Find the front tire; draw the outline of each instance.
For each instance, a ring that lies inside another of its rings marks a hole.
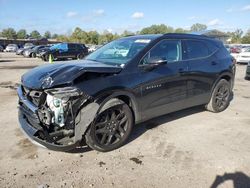
[[[32,58],[36,58],[36,53],[32,53],[31,56]]]
[[[76,57],[76,59],[81,60],[79,59],[83,59],[84,55],[82,54],[78,54]]]
[[[131,111],[128,105],[124,103],[120,103],[122,104],[117,104],[106,109],[97,115],[96,119],[93,121],[88,130],[85,136],[85,139],[88,146],[95,150],[103,152],[111,151],[120,147],[126,142],[131,132],[133,125],[133,116]]]
[[[231,89],[230,84],[227,80],[223,79],[221,79],[217,84],[214,89],[209,103],[206,105],[206,109],[209,111],[216,113],[224,111],[229,105],[230,101]]]

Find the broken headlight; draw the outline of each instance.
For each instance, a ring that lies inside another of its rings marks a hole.
[[[66,87],[62,88],[57,88],[46,90],[45,92],[48,94],[58,98],[66,98],[78,96],[82,95],[82,92],[78,89],[74,87]]]
[[[54,123],[60,126],[61,127],[65,126],[64,125],[64,121],[65,123],[64,118],[65,120],[64,115],[64,108],[67,104],[67,101],[63,100],[64,99],[57,98],[53,96],[48,94],[46,100],[46,102],[48,106],[53,113],[52,119],[51,119],[53,124]]]
[[[76,97],[81,95],[83,93],[76,88],[72,87],[65,87],[63,88],[57,88],[51,89],[44,91],[47,93],[46,102],[48,106],[52,112],[53,113],[51,121],[56,124],[62,127],[65,125],[65,110],[67,107],[68,101],[69,101],[71,97]]]

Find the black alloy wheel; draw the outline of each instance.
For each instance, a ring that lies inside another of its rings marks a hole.
[[[99,114],[91,126],[85,137],[86,137],[86,143],[92,148],[99,151],[110,151],[115,149],[123,145],[126,141],[131,131],[133,123],[133,118],[132,113],[130,109],[127,104],[121,104],[112,107],[106,110]]]
[[[223,79],[221,79],[217,84],[214,89],[209,103],[208,102],[207,107],[206,105],[207,110],[214,112],[219,112],[223,111],[229,106],[230,100],[230,96],[232,92],[231,89],[230,84],[227,80]]]

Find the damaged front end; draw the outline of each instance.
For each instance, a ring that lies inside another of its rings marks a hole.
[[[33,90],[23,86],[18,87],[19,105],[19,118],[20,124],[25,133],[33,140],[50,149],[64,151],[72,149],[76,147],[82,139],[82,136],[85,132],[88,126],[93,120],[98,109],[98,105],[93,101],[92,97],[74,87],[70,87],[47,89],[40,91]]]

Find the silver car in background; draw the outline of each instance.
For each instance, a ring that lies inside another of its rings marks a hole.
[[[15,44],[8,44],[5,49],[4,51],[7,52],[16,52],[18,50],[18,46]]]

